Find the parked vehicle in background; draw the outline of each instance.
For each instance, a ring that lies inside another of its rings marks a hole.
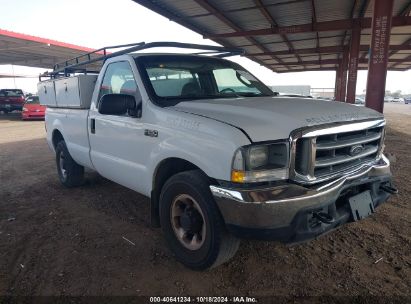
[[[355,97],[355,104],[365,104],[365,99],[357,97],[356,99]]]
[[[108,179],[150,197],[152,223],[160,225],[168,245],[179,261],[192,269],[201,270],[216,266],[230,259],[238,249],[240,238],[254,238],[292,243],[310,240],[348,222],[360,220],[370,215],[396,191],[392,186],[389,160],[383,155],[385,121],[382,114],[364,107],[356,107],[346,103],[304,98],[275,96],[271,90],[243,67],[222,57],[241,54],[240,52],[215,46],[169,43],[141,43],[119,51],[102,56],[104,63],[99,74],[79,74],[90,61],[78,62],[83,56],[56,66],[49,79],[38,84],[38,90],[41,102],[50,106],[46,112],[47,143],[55,153],[58,177],[65,187],[82,186],[85,168],[95,170]],[[208,55],[135,53],[154,46],[199,49],[209,50]]]
[[[404,99],[401,97],[394,97],[392,100],[392,102],[404,102]]]
[[[404,98],[404,103],[407,104],[411,104],[411,96],[407,97]]]
[[[22,119],[25,120],[40,119],[44,119],[45,117],[46,106],[40,104],[39,97],[37,96],[33,95],[29,97],[27,97],[22,109]]]
[[[25,97],[23,91],[20,89],[1,89],[0,92],[0,111],[7,113],[14,111],[21,111],[24,103],[25,101]]]
[[[393,97],[389,96],[385,96],[384,98],[384,102],[392,102],[393,101]]]

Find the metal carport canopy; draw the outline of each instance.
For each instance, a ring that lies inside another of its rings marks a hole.
[[[62,62],[70,58],[72,58],[94,50],[89,48],[52,40],[14,32],[0,29],[0,65],[5,64],[12,64],[32,67],[45,68],[50,69],[57,63]],[[95,53],[93,56],[97,56]]]
[[[358,69],[368,69],[368,56],[371,40],[371,27],[374,0],[219,0],[132,0],[216,42],[228,47],[239,47],[245,49],[247,57],[278,73],[286,72],[307,71],[336,70],[342,61],[344,52],[349,48],[353,28],[360,28],[360,40]],[[410,14],[411,0],[395,0],[394,4],[388,63],[388,69],[403,71],[411,68],[411,19]]]

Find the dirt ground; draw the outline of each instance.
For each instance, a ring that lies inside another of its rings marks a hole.
[[[218,268],[204,272],[192,272],[176,262],[164,242],[160,229],[150,228],[148,199],[90,172],[87,173],[87,183],[79,188],[68,190],[60,185],[56,172],[54,158],[45,141],[44,122],[21,122],[17,116],[0,116],[0,295],[147,295],[154,296],[191,295],[214,296],[227,295],[276,296],[363,295],[388,296],[399,295],[411,297],[411,146],[411,105],[391,105],[386,105],[388,124],[386,152],[391,153],[396,161],[393,165],[394,179],[400,193],[380,207],[374,215],[360,222],[348,224],[341,229],[308,243],[289,247],[274,242],[243,241],[235,258]],[[135,242],[134,246],[122,238]]]

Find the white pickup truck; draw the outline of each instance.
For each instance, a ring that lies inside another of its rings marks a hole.
[[[369,109],[338,102],[305,98],[290,98],[277,96],[253,75],[234,62],[220,58],[238,53],[219,47],[172,43],[140,43],[123,50],[111,53],[99,51],[86,56],[87,61],[77,58],[55,66],[54,71],[48,73],[51,79],[39,82],[38,89],[41,102],[47,105],[46,118],[47,140],[56,157],[58,175],[62,184],[68,187],[80,186],[83,182],[84,167],[93,169],[106,178],[151,198],[151,223],[161,227],[170,248],[180,262],[193,269],[200,270],[216,266],[230,259],[238,249],[240,238],[275,240],[291,243],[309,240],[347,222],[361,219],[369,215],[397,189],[392,187],[389,161],[383,154],[385,128],[385,120],[381,114]],[[205,54],[144,53],[138,51],[157,46],[168,46],[206,50]],[[97,62],[103,63],[98,74],[87,71],[84,66],[91,66]]]

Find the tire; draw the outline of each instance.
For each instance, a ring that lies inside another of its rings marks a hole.
[[[84,181],[84,167],[76,163],[72,158],[70,154],[64,141],[62,139],[56,146],[56,162],[58,174],[61,183],[66,187],[70,188],[82,185]]]
[[[163,233],[168,244],[176,259],[187,267],[194,270],[203,270],[215,267],[227,261],[234,256],[239,246],[240,241],[236,238],[227,232],[224,221],[221,215],[209,189],[209,184],[206,176],[200,170],[194,170],[179,173],[171,177],[165,184],[162,189],[160,197],[160,221]],[[187,217],[189,224],[187,229]],[[202,223],[201,228],[198,223]]]

